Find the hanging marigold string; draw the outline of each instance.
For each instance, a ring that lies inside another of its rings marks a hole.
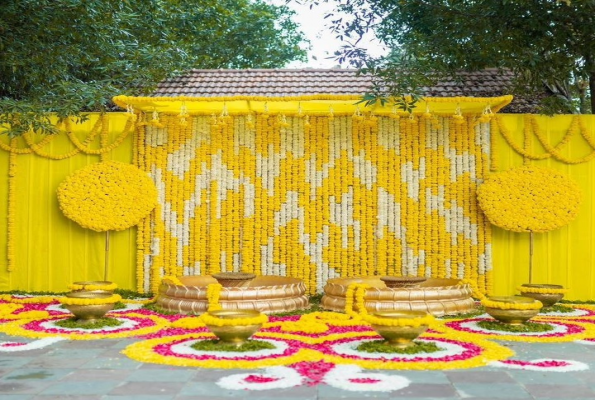
[[[428,117],[406,114],[399,118],[353,112],[347,115],[310,116],[296,105],[296,113],[242,115],[213,112],[211,116],[192,115],[187,127],[181,126],[178,115],[160,115],[161,128],[143,124],[139,132],[138,166],[152,176],[159,189],[160,202],[148,223],[140,225],[137,274],[144,290],[157,291],[164,275],[206,275],[223,271],[244,271],[267,275],[284,275],[303,279],[310,293],[320,292],[327,280],[335,276],[371,275],[377,272],[446,278],[462,276],[476,279],[482,291],[489,287],[488,276],[491,259],[488,249],[489,224],[477,214],[475,181],[466,178],[482,179],[487,172],[488,140],[487,123],[477,124],[473,115],[464,115],[464,124],[454,124],[452,116],[439,116],[432,112]]]
[[[567,164],[580,164],[590,161],[595,158],[595,139],[589,134],[580,117],[581,116],[574,116],[569,127],[560,141],[555,145],[550,144],[543,130],[539,125],[535,116],[530,115],[526,115],[524,121],[524,126],[523,130],[524,138],[522,147],[515,143],[512,134],[504,124],[500,116],[496,116],[494,126],[508,144],[515,152],[523,157],[525,165],[531,160],[544,160],[550,157]],[[591,151],[586,156],[576,159],[572,159],[564,155],[562,151],[577,134],[578,132],[591,147]],[[530,149],[532,136],[535,136],[538,141],[544,149],[546,153],[538,154],[533,153]],[[497,165],[496,154],[495,149],[492,149],[492,165]]]
[[[17,157],[17,153],[12,151],[11,150],[9,157],[8,180],[8,201],[7,236],[7,268],[8,272],[14,271],[15,261],[14,225],[15,224],[16,208],[16,189]],[[16,140],[14,137],[10,142],[10,148],[12,149],[16,148]]]

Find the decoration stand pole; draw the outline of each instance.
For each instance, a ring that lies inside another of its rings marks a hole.
[[[110,237],[109,230],[106,231],[105,250],[105,256],[104,277],[104,281],[107,281],[108,279],[109,256],[109,251]]]
[[[529,262],[529,283],[533,283],[533,262],[534,242],[533,231],[530,231],[529,236],[530,234],[529,253],[529,257],[530,255]]]

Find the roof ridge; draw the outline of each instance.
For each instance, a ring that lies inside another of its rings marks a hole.
[[[231,69],[221,68],[219,69],[191,69],[183,72],[184,74],[190,72],[230,72],[228,73],[237,72],[245,72],[249,71],[260,72],[346,72],[353,73],[359,71],[356,69],[330,68],[329,69],[317,68],[262,68],[245,68]]]

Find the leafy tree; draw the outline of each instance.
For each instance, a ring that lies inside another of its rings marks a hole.
[[[110,99],[117,94],[139,95],[148,93],[163,79],[190,68],[264,68],[281,67],[293,60],[305,60],[305,51],[299,47],[305,39],[291,18],[293,13],[285,6],[273,6],[261,0],[145,0],[141,1],[83,0],[4,0],[0,9],[0,124],[10,125],[9,134],[18,135],[32,129],[53,133],[50,112],[60,116],[77,115],[82,111],[100,111],[110,108]]]
[[[441,78],[456,78],[458,71],[475,71],[490,67],[512,70],[517,77],[513,90],[517,93],[543,92],[544,84],[556,95],[547,99],[545,111],[572,111],[577,106],[584,113],[595,109],[595,95],[588,100],[589,93],[595,93],[595,1],[517,0],[320,0],[336,2],[337,13],[328,16],[335,33],[351,41],[336,54],[339,59],[376,76],[380,80],[377,89],[386,84],[389,94],[396,95],[412,92],[417,88],[433,84]],[[358,41],[366,32],[372,32],[391,50],[389,55],[379,58],[369,57],[364,49],[358,47]],[[306,0],[315,3],[319,0]]]

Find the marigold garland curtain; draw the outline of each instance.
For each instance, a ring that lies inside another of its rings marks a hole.
[[[338,276],[401,275],[472,278],[484,292],[491,287],[490,227],[478,211],[475,196],[476,185],[488,170],[489,125],[476,122],[475,116],[468,116],[458,123],[449,117],[432,116],[355,118],[351,116],[293,117],[254,114],[219,117],[191,116],[181,125],[177,116],[160,115],[159,127],[149,124],[138,132],[139,166],[151,174],[160,192],[160,203],[153,217],[139,228],[138,289],[155,291],[162,275],[209,274],[222,271],[238,271],[295,276],[304,279],[311,293],[320,292],[327,279]]]

